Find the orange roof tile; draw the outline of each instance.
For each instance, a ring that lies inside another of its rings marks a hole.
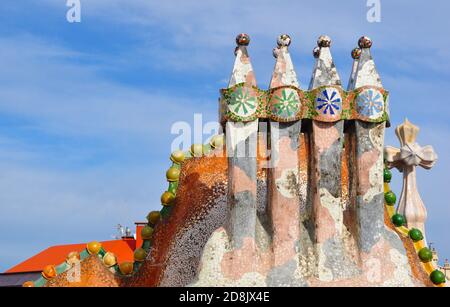
[[[50,264],[57,265],[65,261],[66,258],[69,253],[74,251],[79,252],[86,248],[86,243],[77,244],[61,245],[50,247],[6,271],[6,273],[31,272],[36,271],[41,271],[45,266]],[[105,241],[101,242],[102,246],[106,251],[114,253],[117,257],[119,263],[126,261],[133,261],[133,255],[136,245],[135,239],[131,238],[122,238],[124,239],[117,240]]]

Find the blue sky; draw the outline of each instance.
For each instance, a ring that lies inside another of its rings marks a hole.
[[[366,0],[328,1],[276,1],[231,1],[81,0],[82,23],[67,23],[65,0],[1,0],[0,7],[0,272],[51,245],[110,239],[117,223],[132,226],[134,222],[143,220],[147,213],[160,207],[159,198],[166,185],[164,173],[169,165],[170,145],[175,136],[170,133],[171,125],[177,121],[193,122],[193,113],[202,113],[204,121],[216,120],[218,89],[226,85],[233,63],[234,37],[241,32],[249,33],[252,39],[249,50],[260,87],[267,87],[274,63],[271,53],[278,34],[287,33],[292,36],[291,53],[302,87],[307,87],[313,66],[311,51],[319,34],[327,34],[333,38],[332,52],[342,80],[347,82],[352,60],[349,54],[361,35],[369,35],[374,41],[373,54],[385,88],[391,91],[391,113],[393,128],[406,118],[420,126],[419,143],[433,145],[440,159],[431,171],[418,170],[419,190],[428,210],[427,235],[429,241],[434,242],[442,258],[450,257],[450,212],[446,181],[450,172],[450,121],[450,105],[445,101],[446,91],[450,86],[450,42],[448,38],[450,2],[443,0],[432,1],[381,0],[381,23],[368,23],[366,19]],[[386,144],[398,146],[392,127],[387,133]],[[401,185],[401,174],[395,173],[393,186],[399,196]]]

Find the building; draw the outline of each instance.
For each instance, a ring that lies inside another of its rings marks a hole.
[[[343,89],[341,79],[331,54],[331,39],[325,35],[320,37],[314,50],[315,64],[308,89],[301,89],[289,51],[291,39],[287,34],[279,36],[274,50],[275,66],[268,90],[258,87],[248,50],[250,38],[246,33],[236,37],[235,60],[228,88],[220,90],[219,118],[225,133],[213,137],[208,144],[194,144],[189,151],[175,151],[170,157],[171,164],[166,174],[168,186],[161,196],[162,210],[149,212],[147,222],[140,230],[141,239],[136,242],[132,260],[118,261],[114,251],[106,243],[90,242],[80,251],[68,254],[60,264],[52,264],[53,257],[42,270],[42,276],[24,283],[26,287],[97,286],[129,287],[137,286],[446,286],[445,275],[433,261],[433,253],[426,245],[423,231],[409,226],[405,216],[395,208],[396,194],[389,188],[392,175],[384,158],[384,134],[389,125],[389,92],[384,89],[371,53],[372,41],[367,37],[361,37],[352,53],[353,63],[347,88]],[[401,143],[408,143],[413,125],[406,123],[398,130]],[[392,149],[389,161],[399,166],[403,162],[397,154],[400,150]],[[429,167],[437,160],[429,149],[430,158],[422,163]]]
[[[29,280],[36,280],[42,276],[42,272],[45,267],[50,264],[54,264],[63,263],[69,254],[73,252],[81,253],[86,247],[87,243],[82,243],[78,244],[72,244],[52,246],[46,249],[9,269],[5,272],[0,274],[0,287],[17,287]],[[102,246],[116,255],[118,261],[132,261],[134,250],[142,243],[142,239],[140,235],[141,230],[145,223],[136,223],[136,235],[134,236],[125,234],[120,239],[100,242]]]
[[[444,274],[447,280],[450,280],[450,264],[448,259],[445,259],[444,265],[442,266],[439,265],[439,259],[438,254],[435,248],[432,248],[433,258],[433,264],[441,270]]]
[[[439,268],[444,272],[444,273],[446,277],[447,280],[450,280],[450,264],[448,260],[449,259],[446,259],[444,264],[445,265]]]

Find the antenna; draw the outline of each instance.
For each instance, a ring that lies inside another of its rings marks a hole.
[[[123,226],[120,224],[118,224],[117,227],[117,229],[121,238],[122,237],[126,234],[125,233]]]
[[[132,232],[130,228],[129,227],[125,227],[120,224],[117,224],[116,228],[118,233],[116,234],[118,235],[112,235],[113,238],[117,240],[123,239],[124,238],[128,238],[132,237]]]
[[[116,228],[117,232],[117,234],[115,235],[110,236],[112,237],[117,240],[118,240],[125,236],[125,232],[124,228],[121,224],[117,224]]]

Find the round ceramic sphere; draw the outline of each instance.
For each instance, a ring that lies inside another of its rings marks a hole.
[[[192,144],[191,147],[190,151],[193,157],[198,157],[202,156],[203,152],[203,144]]]
[[[100,243],[96,241],[92,241],[87,244],[87,250],[89,254],[98,254],[100,252],[101,248],[101,243]]]
[[[147,225],[143,227],[141,231],[141,235],[144,240],[148,240],[152,238],[152,236],[154,229],[151,227]]]
[[[147,215],[147,219],[150,224],[155,225],[159,221],[161,216],[159,211],[152,211]]]
[[[125,275],[129,275],[133,272],[133,268],[134,266],[132,262],[124,262],[119,265],[119,270],[121,274]]]
[[[387,204],[388,205],[392,206],[393,205],[396,203],[396,196],[394,192],[390,191],[385,193],[385,200]]]
[[[430,262],[433,258],[433,254],[431,250],[429,248],[425,247],[418,252],[418,255],[422,262]]]
[[[144,261],[145,260],[147,256],[147,252],[142,248],[137,248],[134,252],[134,260],[140,262]]]
[[[114,253],[110,252],[108,252],[104,255],[103,259],[103,263],[108,267],[111,267],[117,264],[117,258]]]
[[[248,34],[242,33],[240,34],[238,34],[236,38],[236,42],[238,46],[248,46],[250,42],[250,38]]]
[[[372,40],[368,37],[367,36],[363,36],[359,39],[358,44],[358,46],[361,48],[371,48],[372,44]]]
[[[392,216],[392,220],[393,224],[397,227],[400,227],[406,224],[406,220],[404,216],[400,214],[395,214]]]
[[[288,47],[290,45],[291,41],[291,39],[289,35],[287,34],[281,34],[277,39],[277,45],[280,47]]]
[[[317,45],[320,47],[330,47],[331,45],[331,38],[329,36],[325,35],[321,35],[318,39],[317,41]]]
[[[392,178],[392,173],[389,169],[385,168],[383,174],[385,184],[386,183],[390,183]]]
[[[180,173],[180,172],[179,168],[175,167],[170,167],[166,173],[166,177],[169,182],[171,182],[178,181]]]
[[[273,47],[272,54],[274,58],[278,58],[280,52],[280,48],[279,47],[275,47],[274,49]]]
[[[210,144],[213,148],[219,148],[223,147],[224,143],[224,136],[222,135],[216,135],[211,139]]]
[[[410,238],[415,242],[416,242],[420,241],[424,239],[422,232],[419,229],[413,228],[408,233]]]
[[[180,150],[177,150],[172,153],[170,158],[173,162],[178,163],[178,164],[183,162],[185,158],[185,156],[184,152]]]
[[[320,47],[315,47],[313,50],[313,54],[314,58],[319,58],[320,54]]]
[[[161,196],[161,203],[166,206],[171,205],[175,199],[175,195],[172,193],[168,191],[165,191]]]
[[[434,285],[439,285],[446,282],[446,278],[444,273],[442,271],[438,270],[435,270],[430,274],[430,278]]]
[[[35,285],[33,281],[27,281],[23,283],[22,286],[23,287],[35,287]]]
[[[42,276],[46,279],[51,279],[57,276],[57,272],[55,266],[53,265],[49,265],[45,266],[42,272]]]
[[[355,59],[359,59],[361,55],[362,51],[360,48],[354,48],[351,53],[352,58]]]

